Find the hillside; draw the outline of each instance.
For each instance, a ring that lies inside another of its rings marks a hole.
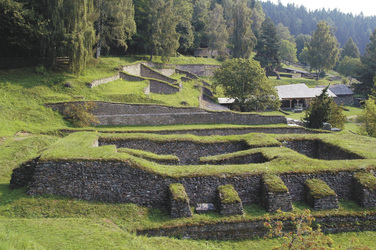
[[[369,43],[369,38],[376,26],[376,17],[367,17],[360,15],[345,14],[337,10],[324,10],[326,9],[311,11],[307,10],[304,6],[299,6],[292,4],[282,5],[284,4],[277,4],[267,1],[262,1],[261,4],[266,17],[270,17],[276,25],[280,23],[289,28],[292,35],[296,36],[300,34],[305,34],[312,35],[316,28],[317,22],[321,20],[327,21],[333,28],[338,41],[342,47],[351,36],[362,54],[365,52],[366,45]]]
[[[262,218],[265,214],[265,209],[259,204],[244,205],[245,214],[241,216],[224,216],[214,212],[200,215],[196,214],[191,218],[171,219],[166,209],[153,208],[129,203],[118,203],[90,201],[48,194],[33,196],[28,196],[26,187],[19,189],[8,189],[12,171],[22,163],[42,156],[41,160],[91,158],[98,162],[114,160],[137,162],[137,166],[162,176],[170,176],[176,179],[200,175],[247,174],[257,174],[261,171],[281,172],[278,163],[287,171],[300,169],[299,162],[303,166],[309,166],[308,171],[327,169],[327,165],[318,160],[296,155],[281,147],[277,147],[270,151],[265,146],[278,144],[287,138],[320,138],[334,144],[344,143],[345,150],[352,150],[368,159],[328,163],[335,169],[353,169],[356,163],[361,161],[362,166],[372,166],[374,161],[374,154],[368,154],[367,150],[374,145],[374,140],[360,136],[350,138],[345,131],[337,137],[333,135],[268,135],[256,133],[245,135],[213,136],[202,136],[225,131],[258,131],[278,128],[282,130],[287,128],[282,124],[275,126],[253,126],[220,124],[163,126],[94,127],[78,129],[74,127],[59,114],[44,106],[47,103],[56,102],[87,101],[91,100],[100,101],[155,104],[160,104],[177,107],[197,107],[200,93],[195,86],[196,82],[184,82],[184,89],[179,93],[166,95],[160,94],[145,95],[144,90],[147,83],[118,80],[92,88],[85,85],[89,82],[114,75],[119,67],[143,61],[143,57],[127,58],[108,57],[91,63],[83,76],[77,77],[66,72],[50,71],[40,67],[24,68],[0,71],[0,97],[1,119],[0,139],[0,248],[31,249],[98,249],[109,248],[132,249],[169,249],[178,247],[184,249],[232,249],[236,248],[269,249],[282,243],[279,239],[267,239],[258,238],[239,241],[221,241],[184,239],[184,234],[174,238],[137,236],[136,231],[157,228],[199,224],[203,222],[216,223],[226,221],[252,220]],[[246,141],[249,146],[261,145],[263,148],[248,149],[242,152],[226,153],[219,157],[207,157],[201,160],[211,163],[209,165],[171,166],[146,161],[172,158],[168,155],[159,155],[137,149],[119,149],[116,153],[113,145],[92,148],[92,140],[98,136],[97,130],[102,131],[101,137],[115,140],[123,137],[143,140],[176,142],[181,141],[212,144],[227,142]],[[211,162],[226,160],[257,152],[264,154],[274,164],[262,163],[256,172],[253,165],[217,165]],[[375,232],[369,231],[361,233],[346,233],[331,235],[335,245],[347,245],[349,237],[356,236],[365,245],[374,247]],[[341,200],[339,210],[335,211],[335,216],[350,213],[374,213],[372,209],[366,211],[353,201]],[[220,64],[216,61],[211,59],[197,59],[190,57],[171,58],[170,64]],[[294,212],[302,212],[308,205],[301,202],[293,202]],[[77,130],[89,130],[93,133],[78,133],[68,136],[71,132]],[[186,135],[157,135],[153,133],[177,133],[177,131]],[[285,79],[275,83],[290,84],[291,80]],[[201,133],[201,136],[194,136],[193,132]],[[318,83],[311,79],[312,86]],[[171,78],[181,78],[178,74]],[[324,79],[320,84],[329,82]],[[210,77],[203,78],[210,82]]]

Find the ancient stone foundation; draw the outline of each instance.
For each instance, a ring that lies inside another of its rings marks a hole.
[[[353,197],[356,202],[361,206],[367,208],[372,208],[376,207],[376,177],[372,175],[374,174],[368,173],[358,173],[354,175],[354,184],[353,182],[354,190],[354,195]]]
[[[270,178],[264,176],[262,181],[261,188],[261,202],[265,209],[269,212],[274,212],[278,210],[284,211],[288,211],[292,210],[292,203],[290,194],[287,188],[283,182],[278,176],[274,176]],[[276,183],[282,187],[275,187]]]
[[[169,185],[169,204],[170,214],[171,218],[192,217],[192,213],[189,204],[189,200],[188,196],[185,191],[185,189],[183,185],[179,183],[176,183]]]
[[[338,197],[336,193],[323,181],[318,179],[310,179],[312,180],[307,180],[305,183],[306,195],[306,202],[315,210],[320,210],[335,209],[339,208],[338,201]]]
[[[241,200],[237,192],[232,185],[223,185],[219,187],[218,186],[217,192],[218,190],[218,200],[217,204],[219,212],[222,215],[242,215],[243,213],[243,208]]]

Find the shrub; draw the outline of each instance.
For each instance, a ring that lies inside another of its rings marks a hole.
[[[97,106],[94,102],[83,102],[81,103],[66,103],[64,109],[63,113],[66,119],[72,123],[72,125],[79,127],[86,127],[98,122],[97,118],[92,114],[89,112],[92,110]]]

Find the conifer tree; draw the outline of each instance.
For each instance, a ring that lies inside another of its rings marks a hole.
[[[150,60],[152,60],[154,54],[162,56],[162,60],[165,61],[171,56],[175,54],[179,46],[179,36],[176,30],[178,19],[175,14],[176,13],[173,7],[173,0],[151,0],[150,2],[148,18],[148,27],[147,29],[150,36],[148,47],[150,52]]]
[[[194,28],[194,47],[196,48],[203,47],[207,46],[207,37],[205,32],[207,20],[208,20],[208,16],[210,4],[210,0],[195,0],[194,8],[193,11],[192,24]]]
[[[329,120],[330,114],[331,101],[327,93],[328,87],[330,86],[327,86],[327,87],[323,89],[322,93],[318,96],[312,99],[308,108],[306,111],[305,116],[303,120],[305,123],[306,127],[318,129],[322,127],[324,122],[326,122]]]
[[[257,41],[256,48],[257,53],[255,59],[260,62],[261,65],[265,70],[267,77],[272,72],[276,72],[279,79],[279,74],[275,71],[280,64],[280,58],[279,54],[280,40],[276,28],[274,24],[270,18],[266,18],[262,25],[259,37]]]
[[[370,37],[370,42],[366,47],[366,51],[362,57],[361,56],[361,61],[363,66],[359,72],[359,76],[356,78],[363,84],[357,85],[357,89],[368,94],[370,94],[374,88],[374,79],[376,72],[376,29],[375,29]]]
[[[356,44],[354,43],[352,38],[350,37],[346,42],[341,53],[341,57],[344,58],[346,56],[353,58],[360,58],[360,53],[358,48]]]
[[[335,37],[330,31],[330,26],[326,22],[322,21],[317,24],[317,28],[313,35],[309,44],[307,44],[308,54],[308,61],[310,64],[311,69],[316,70],[317,75],[316,80],[318,80],[320,73],[324,70],[329,70],[334,67],[338,60],[338,56],[339,52],[337,39]]]
[[[247,5],[247,1],[243,0],[238,0],[234,3],[233,10],[233,18],[231,36],[231,40],[233,57],[238,58],[249,58],[254,47],[255,47],[256,39],[251,27],[253,21],[249,18],[252,16],[252,11]]]
[[[212,57],[213,50],[223,51],[224,50],[227,43],[228,37],[228,33],[226,27],[225,21],[223,15],[223,8],[220,4],[215,4],[215,8],[211,11],[209,12],[208,19],[208,23],[206,28],[206,32],[208,37],[208,43],[209,47],[211,50],[211,55]]]
[[[174,6],[178,20],[178,23],[176,27],[176,30],[179,35],[179,46],[178,51],[181,53],[186,53],[189,48],[190,50],[193,46],[194,38],[194,29],[191,22],[192,22],[193,10],[193,5],[192,0],[174,0]]]

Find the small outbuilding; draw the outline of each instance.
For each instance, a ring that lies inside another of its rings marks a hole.
[[[352,105],[354,102],[354,94],[350,87],[344,84],[337,84],[329,87],[329,90],[335,94],[336,96],[333,100],[335,101],[337,105]]]
[[[296,106],[301,107],[308,107],[313,97],[319,96],[324,88],[320,87],[321,88],[310,88],[303,84],[293,84],[291,85],[284,85],[276,86],[279,98],[282,102],[281,108],[288,108],[292,109]],[[327,94],[332,98],[335,98],[336,96],[329,88]]]

